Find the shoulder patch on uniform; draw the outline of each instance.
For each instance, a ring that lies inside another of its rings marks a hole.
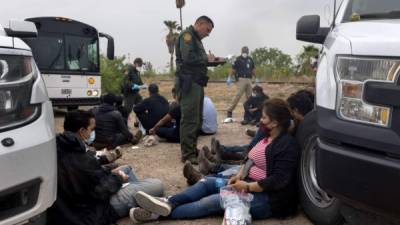
[[[192,39],[192,35],[189,33],[185,33],[183,36],[184,41],[187,43],[191,41]]]

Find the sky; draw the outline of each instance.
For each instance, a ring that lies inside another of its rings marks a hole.
[[[176,7],[174,0],[58,0],[14,0],[2,5],[2,12],[0,16],[0,23],[5,26],[10,19],[22,20],[26,18],[48,16],[59,16],[66,17],[92,25],[100,31],[112,35],[115,40],[115,55],[120,56],[125,55],[132,60],[136,57],[141,57],[146,61],[150,61],[158,71],[166,70],[169,59],[169,55],[165,41],[165,37],[168,31],[162,21],[167,20],[174,20],[179,21],[179,11]],[[191,25],[200,15],[206,15],[213,19],[215,27],[210,36],[203,40],[206,51],[210,50],[214,55],[224,57],[234,54],[238,55],[242,46],[248,46],[251,50],[261,47],[271,47],[278,48],[293,57],[301,51],[302,46],[308,44],[295,40],[296,21],[303,15],[316,14],[321,15],[321,25],[327,25],[333,15],[333,0],[186,0],[186,5],[182,10],[184,27]],[[101,46],[104,53],[106,48],[104,39]]]

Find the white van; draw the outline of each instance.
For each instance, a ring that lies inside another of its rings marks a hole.
[[[56,148],[53,112],[51,103],[48,98],[46,90],[38,69],[33,59],[30,48],[18,37],[30,37],[37,34],[35,25],[31,22],[19,21],[10,21],[9,28],[0,27],[0,225],[23,224],[45,224],[45,211],[52,205],[56,198],[56,176],[57,172],[56,161]]]
[[[334,225],[343,223],[345,218],[348,222],[364,215],[374,215],[369,218],[371,224],[389,224],[385,221],[399,223],[400,219],[400,53],[400,0],[343,0],[330,27],[320,27],[320,16],[314,15],[301,17],[297,25],[297,40],[323,44],[316,80],[316,110],[308,115],[298,131],[298,138],[303,148],[300,171],[300,198],[305,212],[315,224]],[[356,214],[346,214],[356,209]]]

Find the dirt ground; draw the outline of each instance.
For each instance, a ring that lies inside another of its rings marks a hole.
[[[134,169],[139,178],[143,178],[152,177],[161,179],[165,185],[166,195],[170,195],[178,192],[187,187],[186,182],[182,174],[182,169],[183,165],[180,161],[180,148],[179,144],[161,143],[152,147],[145,147],[139,143],[139,149],[132,150],[129,146],[123,149],[124,155],[116,162],[131,165]],[[204,93],[212,99],[217,109],[219,126],[218,133],[214,136],[224,144],[228,145],[245,144],[249,142],[250,138],[246,136],[244,132],[246,128],[250,128],[255,129],[255,127],[240,125],[240,121],[243,114],[243,109],[242,105],[244,96],[234,112],[235,123],[223,124],[222,122],[225,117],[227,108],[229,104],[236,92],[236,85],[228,86],[222,83],[210,83]],[[264,92],[271,97],[275,97],[286,98],[289,94],[305,87],[285,84],[279,85],[275,85],[263,84]],[[259,225],[263,224],[268,225],[303,225],[312,224],[304,215],[301,211],[296,217],[284,220],[279,220],[271,219],[260,221],[256,221],[252,224]],[[206,225],[217,225],[221,224],[222,218],[218,217],[209,218],[189,221],[173,221],[169,220],[156,222],[149,224],[160,224],[167,225],[172,224],[189,225],[193,224]],[[171,99],[170,91],[172,87],[172,82],[157,82],[160,88],[160,93],[170,99]],[[62,132],[63,113],[55,113],[56,128],[58,132]],[[204,136],[199,138],[198,147],[205,145],[209,145],[212,136]],[[117,224],[124,225],[131,224],[130,219],[122,219]],[[147,95],[146,91],[141,91],[143,96]],[[133,127],[131,122],[129,123]]]

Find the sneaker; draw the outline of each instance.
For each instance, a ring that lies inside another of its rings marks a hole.
[[[248,129],[247,128],[245,132],[247,136],[248,135],[250,137],[255,137],[256,133],[256,131]]]
[[[171,213],[172,209],[172,207],[170,203],[164,198],[159,198],[149,195],[142,191],[138,191],[135,195],[135,199],[137,203],[140,207],[149,211],[156,214],[163,216],[167,216]]]
[[[241,125],[246,125],[250,124],[250,121],[246,120],[242,120],[241,123]]]
[[[190,162],[186,162],[183,168],[183,176],[187,179],[187,183],[190,185],[193,185],[203,178],[203,176],[200,172],[196,170]]]
[[[153,213],[142,208],[138,207],[134,208],[131,208],[129,212],[129,216],[131,220],[132,220],[134,224],[144,223],[145,222],[157,220],[159,217],[159,215]]]

